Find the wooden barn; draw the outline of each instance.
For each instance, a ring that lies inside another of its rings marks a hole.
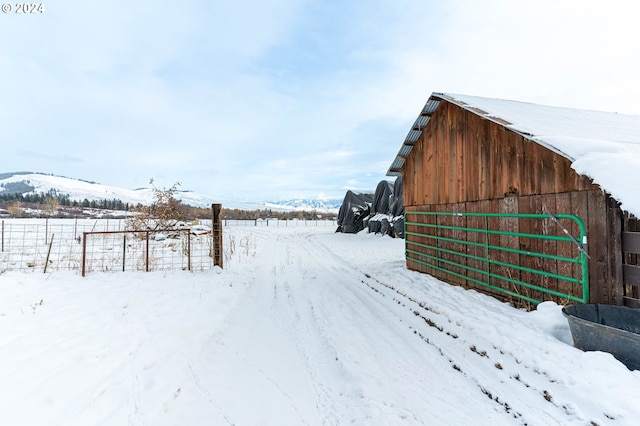
[[[449,283],[479,290],[528,309],[543,301],[551,300],[561,304],[576,303],[599,303],[640,307],[640,268],[637,255],[640,251],[640,164],[640,117],[611,113],[553,107],[520,102],[451,94],[433,93],[416,119],[387,174],[391,176],[402,176],[404,188],[406,259],[408,269],[425,272]]]

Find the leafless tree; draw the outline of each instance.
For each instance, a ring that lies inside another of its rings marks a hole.
[[[135,213],[127,221],[127,228],[133,230],[144,230],[149,229],[153,230],[162,229],[170,229],[175,227],[181,222],[186,220],[187,216],[187,210],[185,206],[174,197],[177,190],[181,183],[179,182],[174,183],[170,188],[159,188],[154,185],[153,177],[150,181],[153,193],[153,201],[151,205],[145,206],[140,206]]]

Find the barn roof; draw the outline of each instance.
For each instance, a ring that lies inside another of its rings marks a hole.
[[[640,216],[640,117],[615,113],[547,106],[515,101],[454,94],[433,93],[410,130],[394,161],[388,171],[389,176],[400,175],[405,161],[440,102],[445,101],[459,106],[475,114],[500,124],[505,127],[568,158],[572,163],[572,167],[577,173],[588,176],[597,184],[621,203],[623,208],[636,216]]]

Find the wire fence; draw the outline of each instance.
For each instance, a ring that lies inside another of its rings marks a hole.
[[[0,273],[9,271],[44,272],[67,271],[82,272],[84,245],[85,272],[134,270],[145,271],[205,270],[213,268],[211,225],[211,220],[203,220],[185,224],[189,232],[155,232],[147,238],[139,233],[126,233],[126,219],[2,219],[0,223]],[[262,227],[337,226],[335,221],[325,220],[295,220],[260,219],[256,220],[223,220],[223,227]]]
[[[120,230],[125,228],[125,220],[103,219],[96,219],[92,220],[82,219],[8,219],[0,221],[0,273],[13,270],[28,271],[46,271],[79,270],[82,254],[82,236],[84,232]]]

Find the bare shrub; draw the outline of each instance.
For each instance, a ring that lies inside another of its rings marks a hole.
[[[150,181],[153,192],[153,201],[151,205],[138,207],[133,215],[127,220],[127,229],[132,230],[149,230],[170,229],[178,227],[187,220],[187,207],[174,197],[180,182],[176,182],[169,188],[159,188],[154,185],[153,177]]]

